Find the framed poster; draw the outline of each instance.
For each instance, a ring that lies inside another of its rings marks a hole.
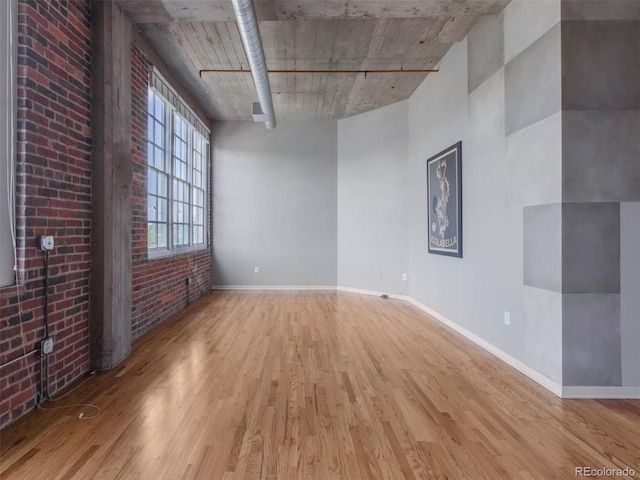
[[[459,142],[427,160],[428,233],[428,252],[434,254],[462,257],[462,179],[461,164],[462,142]]]

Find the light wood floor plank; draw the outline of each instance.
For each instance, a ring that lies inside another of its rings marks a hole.
[[[640,401],[561,400],[468,341],[405,302],[338,292],[213,292],[136,342],[132,356],[116,369],[96,375],[60,401],[45,406],[65,408],[49,411],[37,410],[0,433],[0,478],[5,479],[343,479],[573,479],[575,466],[640,469]],[[103,412],[94,419],[79,419],[95,412],[91,408],[70,406],[78,403],[99,405]]]

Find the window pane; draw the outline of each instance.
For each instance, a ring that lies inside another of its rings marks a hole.
[[[147,190],[149,194],[156,194],[158,193],[157,184],[157,175],[155,171],[151,169],[148,169],[147,186]]]
[[[154,165],[154,159],[153,161],[154,155],[154,147],[152,143],[150,142],[148,142],[147,155],[147,163],[150,165]]]
[[[204,207],[204,191],[200,189],[194,189],[194,205],[202,207]]]
[[[154,116],[159,119],[162,120],[164,119],[164,103],[160,97],[156,96],[155,97],[155,114]]]
[[[165,170],[164,161],[164,152],[161,148],[157,147],[155,147],[155,167],[160,170]]]
[[[167,184],[168,180],[167,175],[162,173],[158,173],[158,192],[159,196],[167,198],[168,194],[167,189]]]
[[[164,143],[164,126],[162,125],[158,122],[154,122],[155,124],[155,134],[154,141],[156,145],[163,145]]]
[[[196,225],[202,225],[203,223],[202,209],[198,207],[194,207],[193,210],[193,224]]]
[[[189,225],[183,225],[182,228],[183,233],[184,237],[184,244],[188,244],[189,242]]]
[[[180,138],[184,138],[185,123],[181,117],[177,115],[176,116],[175,129],[176,135],[180,137]]]
[[[158,234],[158,238],[157,243],[158,247],[167,247],[167,228],[166,224],[158,224],[157,226]]]
[[[149,195],[148,198],[148,221],[156,221],[157,219],[156,197]]]
[[[174,224],[173,229],[173,242],[174,246],[178,246],[183,244],[183,239],[182,230],[180,225]]]
[[[156,224],[152,223],[148,223],[148,248],[156,248],[157,246],[156,233]]]
[[[194,226],[193,229],[193,243],[196,244],[202,243],[202,241],[200,238],[200,231],[199,229],[203,227]]]
[[[163,222],[167,222],[167,209],[166,205],[167,201],[163,199],[157,199],[157,217],[158,221]]]

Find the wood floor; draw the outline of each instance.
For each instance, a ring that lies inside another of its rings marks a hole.
[[[96,375],[53,407],[92,402],[103,410],[93,419],[78,419],[95,413],[90,407],[74,407],[51,411],[35,411],[1,433],[0,479],[13,479],[332,479],[572,479],[575,467],[631,467],[640,473],[640,401],[561,400],[405,302],[333,292],[214,292],[135,343],[133,354],[120,368]]]

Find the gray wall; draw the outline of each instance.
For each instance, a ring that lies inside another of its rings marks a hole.
[[[429,76],[408,101],[338,122],[338,284],[344,286],[407,294],[561,384],[562,380],[562,300],[559,277],[555,279],[555,291],[524,285],[524,207],[556,203],[545,211],[558,222],[554,231],[547,232],[556,249],[555,270],[560,268],[561,225],[559,203],[561,199],[561,125],[560,2],[515,2],[500,16],[486,18],[465,41],[454,46],[441,62],[439,73]],[[463,143],[463,211],[464,259],[427,254],[426,238],[426,159],[462,139]],[[504,311],[511,313],[511,326],[504,326]],[[400,275],[409,268],[409,284],[405,285]]]
[[[339,201],[339,224],[349,236],[338,240],[344,251],[339,260],[339,280],[348,279],[356,287],[380,290],[377,270],[394,271],[374,251],[357,251],[357,240],[396,233],[393,245],[404,244],[398,224],[409,223],[409,295],[563,386],[640,386],[640,201],[640,10],[634,2],[593,2],[514,0],[500,15],[484,18],[462,43],[455,45],[441,62],[439,73],[428,77],[408,101],[408,199],[406,212],[399,203],[394,215],[383,219],[379,213],[390,190],[379,187],[390,179],[401,179],[406,167],[400,162],[379,163],[402,149],[383,130],[395,116],[385,109],[339,122],[339,185],[346,201]],[[464,260],[426,254],[426,158],[462,139],[463,143],[463,226]],[[359,185],[357,172],[368,171],[367,185]],[[504,325],[504,311],[511,313],[511,326]],[[380,190],[380,202],[371,199],[374,189]],[[398,140],[404,139],[404,131],[397,129]]]
[[[563,184],[562,225],[563,243],[562,266],[563,316],[563,377],[565,385],[592,386],[639,386],[640,359],[638,355],[640,312],[637,301],[640,294],[639,265],[640,235],[638,228],[638,211],[640,199],[640,2],[585,1],[565,0],[562,4],[562,104]]]
[[[625,2],[580,2],[553,0],[513,0],[500,15],[484,18],[464,41],[453,46],[440,65],[440,73],[429,75],[408,101],[337,122],[329,136],[316,126],[295,125],[270,133],[254,125],[223,124],[216,133],[214,231],[219,284],[323,284],[407,294],[563,386],[640,386],[640,100],[640,10]],[[426,159],[461,139],[463,143],[463,259],[428,254],[426,242]],[[313,248],[333,269],[320,281],[308,268],[309,251],[295,235],[311,226],[299,212],[297,203],[311,202],[309,209],[329,224]],[[273,175],[306,185],[303,191],[275,187]],[[260,282],[253,272],[253,265],[264,267],[268,282]],[[315,152],[326,160],[310,162],[302,152]],[[290,276],[270,272],[289,264]],[[504,311],[510,312],[511,326],[504,325]],[[597,64],[608,63],[602,76]],[[296,210],[281,218],[279,211]],[[408,285],[400,276],[409,271]],[[326,178],[326,188],[314,190]]]
[[[442,61],[439,74],[429,76],[409,100],[409,146],[411,277],[410,296],[455,322],[558,383],[562,383],[562,318],[559,270],[561,237],[560,208],[547,205],[561,200],[561,135],[559,2],[524,2],[515,0],[501,15],[486,18],[476,26],[465,41],[454,46]],[[426,159],[459,140],[463,142],[462,160],[463,180],[463,259],[428,254],[426,242]],[[548,219],[557,221],[556,229],[545,230],[547,246],[556,246],[548,271],[526,272],[525,251],[528,247],[538,253],[540,245],[528,245],[525,237],[527,229],[534,231],[536,224]],[[526,282],[527,275],[539,277],[547,283],[541,287],[536,281]],[[510,312],[511,326],[504,325],[504,311]],[[528,210],[544,205],[540,214]]]
[[[269,131],[262,124],[231,122],[216,124],[213,135],[213,178],[214,208],[213,217],[214,285],[234,285],[249,286],[258,285],[335,286],[337,277],[336,269],[337,245],[337,129],[335,121],[320,122],[280,123],[276,129]],[[259,266],[259,273],[254,273],[255,266]]]
[[[407,133],[408,110],[407,101],[396,104],[343,120],[338,121],[338,285],[396,294],[405,293],[407,282],[402,280],[402,273],[408,273],[409,246],[408,241],[407,189]]]
[[[625,202],[620,204],[621,222],[621,328],[622,386],[640,386],[640,331],[640,202]]]

